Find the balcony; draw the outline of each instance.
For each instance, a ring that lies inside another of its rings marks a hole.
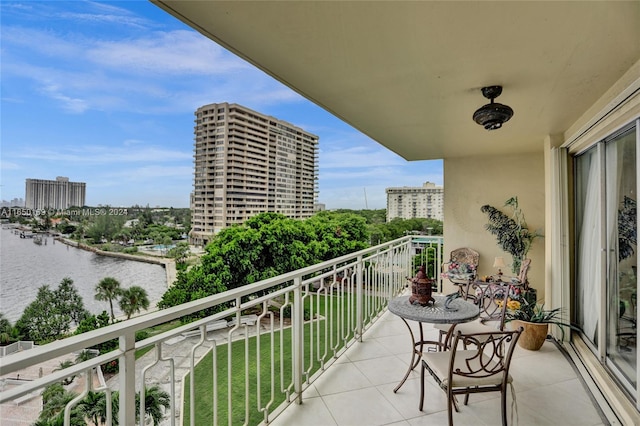
[[[397,394],[392,391],[406,372],[410,357],[409,334],[404,323],[386,310],[389,299],[405,291],[406,277],[412,275],[416,264],[428,264],[428,270],[437,275],[442,239],[435,237],[417,239],[410,236],[326,262],[162,311],[150,313],[94,331],[3,357],[0,369],[2,377],[0,399],[3,425],[33,424],[42,408],[41,393],[46,386],[76,374],[74,391],[80,396],[69,403],[64,412],[68,424],[73,408],[90,389],[108,395],[119,390],[117,417],[121,425],[135,425],[135,393],[156,384],[171,396],[171,405],[161,424],[317,424],[324,425],[441,424],[447,420],[443,392],[429,379],[425,412],[418,411],[419,371],[415,370]],[[517,349],[513,367],[519,424],[606,424],[572,365],[555,343],[547,341],[539,353]],[[453,417],[456,424],[494,424],[500,421],[498,401],[491,395],[473,395],[469,404]],[[83,350],[117,338],[119,349],[55,372],[59,360],[68,359]],[[180,325],[143,340],[135,341],[136,332],[183,318],[206,309],[214,313],[190,323]],[[104,378],[99,365],[118,365],[117,374]]]
[[[298,425],[320,425],[324,426],[353,425],[447,425],[446,395],[427,374],[424,411],[418,411],[420,388],[420,371],[417,367],[397,393],[392,392],[406,372],[410,359],[408,332],[403,321],[387,311],[364,335],[362,342],[348,349],[342,357],[305,391],[302,405],[292,404],[273,422],[273,426]],[[511,367],[515,388],[517,411],[512,410],[511,393],[508,400],[509,424],[524,426],[533,425],[603,425],[608,423],[592,400],[592,396],[560,349],[552,341],[546,341],[541,350],[534,352],[517,347]],[[499,393],[471,395],[468,406],[461,405],[460,413],[454,412],[454,425],[501,425]],[[437,331],[427,332],[427,338],[437,338]]]

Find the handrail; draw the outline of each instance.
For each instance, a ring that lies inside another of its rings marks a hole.
[[[0,403],[5,403],[35,392],[72,375],[89,374],[92,369],[115,360],[119,361],[120,424],[132,424],[136,408],[132,406],[137,380],[160,361],[170,362],[172,386],[175,386],[173,359],[164,356],[160,346],[171,339],[179,339],[190,330],[199,330],[200,343],[217,345],[207,337],[206,325],[235,315],[236,321],[235,327],[223,329],[229,342],[238,338],[240,332],[246,333],[243,338],[247,346],[249,333],[261,336],[260,322],[253,328],[240,323],[241,312],[247,309],[262,309],[261,317],[265,316],[268,305],[283,296],[287,301],[285,305],[291,308],[291,325],[282,324],[283,305],[280,311],[279,331],[290,326],[293,341],[292,366],[292,382],[275,386],[286,390],[288,400],[302,401],[302,392],[316,376],[315,369],[325,370],[348,345],[361,339],[363,331],[380,315],[389,299],[404,289],[406,276],[414,269],[411,264],[416,244],[412,235],[324,262],[167,309],[156,311],[85,333],[19,352],[0,359],[0,372],[2,376],[118,338],[121,342],[118,349],[64,369],[0,392]],[[140,341],[135,342],[135,332],[177,319],[203,310],[228,303],[232,302],[230,307],[221,312]],[[155,346],[158,358],[150,365],[136,371],[135,350]],[[274,395],[265,395],[267,403],[262,409],[265,423],[273,414],[270,410]],[[311,320],[304,318],[304,303],[311,303],[313,312]],[[310,352],[303,348],[304,340],[314,339]],[[172,413],[176,403],[172,387]],[[272,317],[268,333],[274,334]],[[326,311],[319,311],[322,298]],[[196,363],[189,368],[192,378]],[[193,405],[190,422],[194,422]],[[283,375],[274,380],[285,380]],[[245,392],[249,391],[247,381]],[[441,238],[438,242],[440,252]],[[270,289],[276,290],[265,294]],[[230,342],[228,349],[231,356]]]

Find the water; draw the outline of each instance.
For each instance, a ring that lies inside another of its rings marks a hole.
[[[34,243],[32,239],[23,239],[8,229],[1,229],[0,234],[0,311],[14,325],[28,304],[34,301],[39,287],[47,284],[52,290],[58,287],[63,278],[67,277],[71,278],[83,299],[85,308],[96,315],[105,310],[109,313],[109,303],[104,301],[95,301],[95,285],[103,278],[108,276],[116,278],[124,288],[136,285],[146,289],[150,303],[150,309],[154,308],[167,288],[166,272],[162,265],[152,264],[98,255],[94,253],[68,246],[48,236],[41,246]],[[117,301],[114,301],[114,312],[116,316],[121,314]]]

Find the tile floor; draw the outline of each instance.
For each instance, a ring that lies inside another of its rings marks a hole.
[[[412,371],[408,379],[396,394],[392,391],[404,375],[410,360],[410,342],[408,330],[402,320],[387,311],[364,335],[363,342],[355,344],[305,391],[303,404],[291,404],[271,424],[275,426],[295,425],[342,426],[365,426],[387,425],[400,426],[447,425],[446,395],[427,374],[425,405],[423,412],[418,410],[420,379],[419,367]],[[511,424],[522,426],[536,425],[591,426],[608,424],[607,420],[603,418],[571,365],[553,342],[546,341],[540,351],[533,352],[517,347],[511,366],[517,403]],[[501,425],[499,393],[472,394],[468,406],[461,405],[461,412],[454,414],[454,425]],[[427,338],[436,338],[437,332],[425,324]],[[510,392],[508,400],[510,417],[512,413]]]

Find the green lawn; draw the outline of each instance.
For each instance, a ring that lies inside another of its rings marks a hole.
[[[260,335],[260,352],[258,357],[257,337],[232,342],[231,378],[232,420],[231,424],[242,424],[248,415],[248,424],[253,425],[260,423],[264,417],[257,407],[266,405],[273,396],[273,401],[268,408],[270,412],[285,400],[285,394],[281,387],[288,386],[292,379],[291,355],[292,351],[291,328],[274,331],[272,343],[270,334]],[[228,424],[228,346],[224,344],[216,347],[216,365],[213,367],[213,352],[209,352],[196,367],[195,393],[197,397],[195,411],[196,425],[213,424],[213,370],[217,370],[217,424]],[[321,318],[305,324],[304,329],[305,340],[304,345],[305,369],[309,369],[309,356],[311,349],[311,327],[314,327],[314,345],[318,334],[320,342],[326,342],[325,324],[329,317],[334,318],[333,327],[336,327],[340,303],[344,309],[349,303],[354,310],[355,296],[348,301],[343,297],[332,297],[330,305],[325,305],[325,297],[318,298],[314,296],[312,300],[305,299],[305,308],[317,318],[318,311]],[[186,376],[184,383],[185,397],[183,408],[185,426],[190,424],[190,376]],[[337,330],[330,330],[337,351],[343,348],[344,344]],[[273,343],[274,359],[275,382],[271,383],[271,349]],[[330,347],[323,359],[327,362],[333,355],[333,351]],[[321,366],[315,361],[309,375],[314,374]],[[257,379],[260,374],[260,400],[258,405]],[[249,387],[249,400],[245,400],[246,379]],[[248,353],[248,367],[244,364]],[[313,347],[314,361],[317,349]],[[262,364],[258,369],[258,358]],[[324,354],[324,347],[319,350]],[[311,303],[315,304],[311,310]]]

